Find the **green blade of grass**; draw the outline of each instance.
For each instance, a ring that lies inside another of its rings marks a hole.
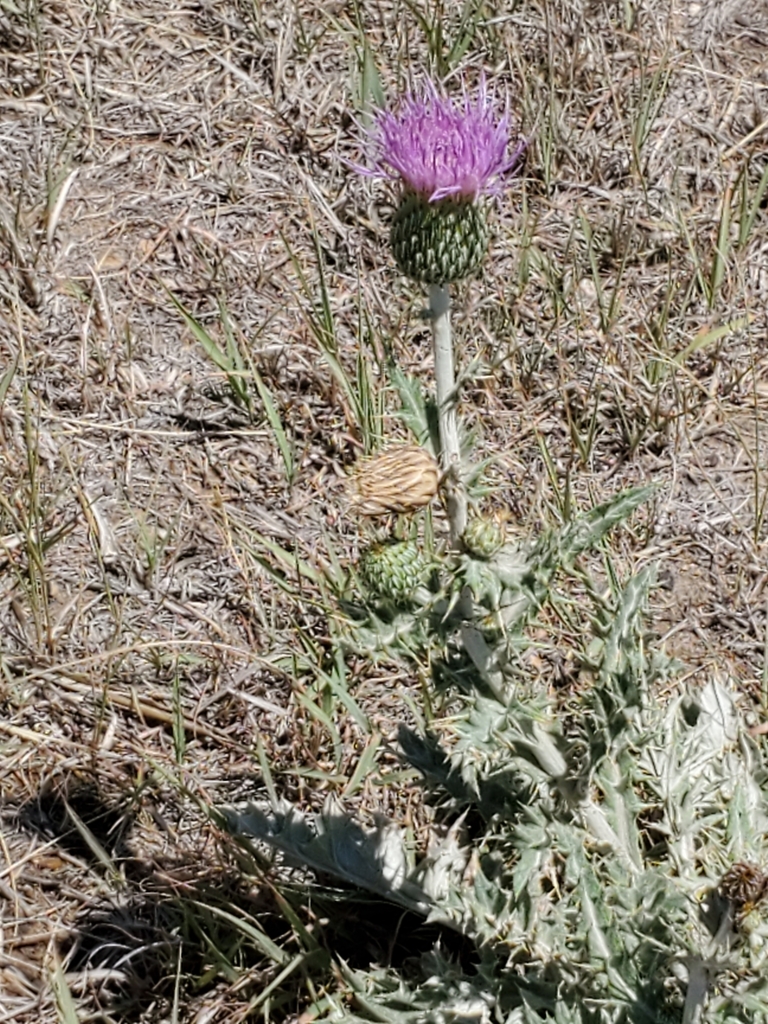
[[[710,296],[709,303],[711,307],[725,279],[730,240],[732,185],[728,185],[723,196],[717,239],[710,280]]]
[[[360,90],[361,106],[365,109],[372,105],[378,108],[383,108],[385,104],[385,99],[380,77],[373,53],[368,41],[364,38],[363,52],[361,58],[361,77]]]
[[[365,779],[369,777],[376,763],[378,750],[381,743],[381,735],[375,732],[369,738],[364,750],[352,775],[343,791],[342,796],[347,799],[355,794]]]
[[[97,860],[101,863],[115,883],[122,883],[122,877],[113,860],[96,838],[91,830],[74,810],[67,800],[63,800],[64,806],[68,815],[81,837]]]
[[[256,748],[263,781],[272,806],[276,809],[279,805],[279,800],[272,774],[271,768],[268,761],[261,736],[257,736]]]
[[[228,383],[239,402],[248,410],[249,414],[253,414],[251,397],[246,381],[248,375],[246,361],[243,357],[227,307],[225,300],[221,297],[218,304],[221,325],[227,342],[227,354],[234,371],[228,375]]]
[[[274,557],[282,566],[293,574],[305,578],[318,585],[324,582],[324,576],[311,566],[306,560],[287,550],[278,543],[270,538],[256,531],[251,531],[251,537]],[[274,572],[273,566],[270,571]]]
[[[266,386],[257,368],[253,365],[251,372],[262,403],[267,420],[271,428],[278,448],[282,458],[289,487],[294,483],[296,472],[296,461],[294,456],[293,447],[283,426],[282,421],[269,390]]]
[[[314,298],[314,293],[301,262],[285,236],[281,235],[307,301],[301,303],[302,311],[308,326],[319,346],[324,359],[337,383],[346,402],[345,414],[351,428],[357,430],[362,438],[366,436],[366,410],[355,382],[351,380],[339,358],[334,315],[324,267],[324,258],[318,228],[310,214],[312,242],[319,281],[320,297],[319,304]]]
[[[328,952],[322,949],[314,949],[297,955],[260,993],[251,1000],[248,1007],[247,1015],[254,1013],[286,979],[300,967],[305,967],[311,962],[325,962],[331,960]]]
[[[673,357],[672,362],[678,366],[683,365],[689,356],[733,333],[748,325],[753,317],[747,316],[726,323],[715,328],[699,332],[687,346]]]
[[[766,165],[750,203],[748,196],[748,183],[747,168],[745,167],[743,173],[743,193],[741,207],[741,214],[739,223],[738,248],[744,248],[752,232],[755,221],[762,208],[764,199],[768,190],[768,165]]]
[[[482,8],[485,0],[466,0],[460,18],[455,39],[444,61],[444,74],[458,65],[467,52],[477,34],[481,19]]]
[[[249,396],[242,369],[237,364],[231,352],[223,350],[212,336],[167,287],[166,292],[189,330],[201,346],[210,360],[221,370],[225,373],[232,392],[239,403],[247,409],[250,407]]]
[[[370,721],[350,693],[343,680],[337,679],[335,674],[322,672],[319,676],[336,698],[340,702],[362,730],[368,734],[371,730]]]
[[[183,764],[186,747],[186,725],[181,696],[181,674],[177,668],[173,671],[171,694],[173,723],[172,728],[173,734],[174,752],[177,764]]]
[[[198,901],[191,901],[193,905],[217,917],[231,925],[235,930],[248,938],[260,951],[277,965],[282,966],[288,963],[288,954],[277,945],[260,927],[256,921],[249,920],[240,908],[237,916],[217,906],[210,904],[204,904]]]
[[[672,74],[672,69],[668,62],[668,54],[665,52],[659,61],[646,87],[646,68],[642,68],[641,77],[642,101],[638,115],[632,126],[632,136],[633,154],[638,175],[643,177],[640,161],[641,154],[665,100],[668,84]]]
[[[373,50],[358,20],[358,29],[361,41],[358,53],[358,68],[359,78],[356,91],[356,99],[363,125],[367,127],[371,121],[371,109],[382,109],[385,105],[385,98],[380,75],[376,62]]]
[[[554,492],[560,516],[566,522],[571,518],[572,512],[570,481],[567,476],[563,488],[561,488],[558,471],[544,436],[537,430],[536,437],[550,483]]]
[[[222,350],[206,329],[202,325],[186,308],[173,293],[166,289],[168,295],[177,311],[190,331],[203,348],[206,354],[217,367],[226,372],[231,372],[234,368],[231,356]]]
[[[62,966],[57,957],[54,968],[51,975],[58,1016],[60,1024],[80,1024],[80,1020],[75,1003]]]
[[[17,350],[12,360],[0,379],[0,407],[1,409],[5,401],[8,390],[13,380],[18,369],[19,361],[19,353]]]
[[[693,263],[696,284],[710,307],[712,302],[711,286],[689,228],[683,216],[682,211],[680,211],[678,224],[681,232],[685,238],[689,253]]]
[[[592,279],[594,285],[599,314],[601,329],[607,331],[611,328],[606,312],[603,284],[598,265],[595,249],[594,233],[590,224],[583,212],[579,210],[579,218],[587,245],[587,251]]]
[[[324,727],[334,748],[334,756],[338,764],[343,747],[340,734],[332,716],[324,711],[311,696],[296,689],[295,693],[296,701],[315,719]]]

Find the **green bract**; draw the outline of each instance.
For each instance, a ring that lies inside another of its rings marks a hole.
[[[478,203],[448,199],[433,203],[413,193],[405,193],[393,220],[390,237],[392,251],[398,266],[405,275],[421,283],[442,285],[465,278],[479,268],[487,252],[489,237],[485,207]]]
[[[412,598],[417,587],[425,581],[428,567],[416,544],[411,541],[401,541],[390,540],[370,546],[360,559],[359,569],[362,580],[376,598],[387,600],[397,605],[407,604]]]
[[[462,536],[463,545],[470,554],[478,558],[485,559],[490,558],[502,547],[505,537],[505,531],[503,523],[494,520],[490,518],[478,516],[470,520]]]

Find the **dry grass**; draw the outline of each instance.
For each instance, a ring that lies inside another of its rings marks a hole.
[[[385,346],[414,373],[428,367],[429,347],[417,291],[396,276],[385,247],[389,194],[352,177],[337,157],[354,155],[362,27],[389,93],[430,63],[429,44],[405,0],[327,3],[7,2],[0,1],[0,674],[2,777],[0,1021],[68,1020],[68,991],[83,1019],[234,1021],[271,1008],[257,998],[279,969],[245,937],[198,907],[241,908],[281,939],[275,895],[246,871],[197,806],[262,787],[256,740],[290,792],[309,803],[343,790],[369,810],[403,814],[418,796],[378,784],[400,765],[388,742],[418,682],[350,658],[341,701],[326,588],[286,555],[315,570],[355,555],[360,525],[343,511],[341,477],[368,441],[353,397],[322,355],[321,296],[326,296],[342,366],[353,381],[358,350],[374,384]],[[513,528],[524,532],[641,480],[659,484],[654,505],[616,540],[611,555],[624,570],[652,560],[661,564],[653,626],[693,671],[726,668],[757,698],[765,698],[768,258],[765,199],[768,122],[768,3],[735,1],[524,0],[485,6],[461,64],[471,74],[481,66],[509,92],[533,141],[525,178],[502,207],[486,276],[461,290],[457,330],[466,379],[462,411],[481,432],[481,453],[496,455],[497,502],[511,506]],[[229,374],[213,363],[171,299],[173,295],[216,342],[238,356]],[[292,482],[254,382],[254,367],[274,402],[296,463]],[[313,988],[287,985],[277,1016],[300,1014]],[[376,768],[348,789],[362,752],[382,737]],[[459,5],[446,4],[446,38],[456,31]],[[231,383],[245,383],[246,403],[237,403]],[[386,418],[386,436],[403,430]]]

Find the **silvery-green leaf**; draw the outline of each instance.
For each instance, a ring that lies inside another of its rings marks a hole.
[[[559,535],[559,549],[562,558],[569,560],[584,551],[596,546],[610,530],[626,519],[638,508],[647,501],[654,491],[654,487],[638,487],[624,491],[612,499],[594,508],[565,527]]]
[[[236,836],[263,841],[311,869],[332,874],[347,882],[389,898],[415,912],[425,915],[432,909],[433,902],[423,888],[410,877],[414,869],[401,832],[393,823],[385,823],[374,829],[365,830],[343,811],[335,799],[329,798],[322,813],[317,815],[306,815],[285,803],[277,811],[252,802],[240,807],[225,807],[220,810],[229,831]]]

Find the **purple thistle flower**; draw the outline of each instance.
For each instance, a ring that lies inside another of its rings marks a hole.
[[[406,189],[433,203],[451,197],[461,201],[472,201],[483,195],[498,195],[504,188],[504,177],[518,167],[527,145],[524,140],[519,141],[512,153],[508,154],[511,131],[511,121],[508,105],[499,117],[494,109],[494,96],[489,96],[484,76],[474,99],[463,86],[461,98],[455,101],[441,93],[432,81],[427,80],[422,90],[405,95],[396,112],[385,110],[380,111],[370,132],[372,167],[354,166],[357,171],[367,176],[401,181]]]

